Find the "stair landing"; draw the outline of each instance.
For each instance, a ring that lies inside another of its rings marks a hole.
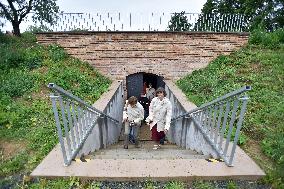
[[[118,181],[151,180],[161,181],[178,180],[186,181],[195,179],[212,180],[237,179],[250,180],[256,180],[265,175],[265,173],[255,164],[253,160],[238,147],[236,150],[236,157],[234,163],[234,167],[228,167],[222,162],[215,162],[215,163],[206,161],[207,156],[200,155],[193,151],[182,149],[174,145],[166,144],[160,150],[152,150],[153,143],[147,140],[142,142],[142,147],[138,149],[131,145],[130,145],[128,150],[122,149],[122,140],[120,143],[98,151],[92,154],[88,157],[86,162],[72,162],[71,166],[65,167],[63,164],[63,160],[59,144],[54,148],[41,163],[31,174],[32,177],[42,177],[49,178],[74,176],[88,179],[92,179],[104,181]]]

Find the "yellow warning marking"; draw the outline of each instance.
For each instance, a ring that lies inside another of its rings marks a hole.
[[[219,162],[215,159],[209,159],[211,163],[212,162],[214,163]]]
[[[224,162],[224,160],[222,159],[215,159],[211,158],[209,159],[205,159],[206,161],[214,163],[220,162]]]
[[[80,158],[76,158],[72,160],[76,162],[78,163],[87,162],[88,162],[92,159],[89,157],[85,158],[87,157],[82,157]]]
[[[82,162],[80,158],[75,158],[75,162],[79,163]]]

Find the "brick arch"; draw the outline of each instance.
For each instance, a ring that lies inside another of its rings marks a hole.
[[[127,75],[142,72],[150,73],[162,76],[166,79],[170,79],[175,80],[185,76],[195,70],[206,67],[210,61],[222,54],[228,54],[238,49],[247,43],[249,33],[224,33],[202,32],[81,32],[49,32],[47,33],[38,33],[37,36],[38,43],[47,44],[55,43],[61,46],[71,55],[89,63],[96,68],[103,74],[108,76],[113,79],[125,79]]]

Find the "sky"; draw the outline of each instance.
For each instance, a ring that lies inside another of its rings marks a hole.
[[[82,19],[86,18],[83,25],[83,20],[76,18],[76,14],[69,15],[71,18],[65,16],[62,22],[52,30],[58,31],[74,27],[83,29],[100,30],[164,30],[170,18],[171,13],[184,11],[187,13],[200,13],[203,6],[206,0],[141,0],[67,0],[58,0],[57,4],[62,12],[67,13],[84,13]],[[20,24],[21,31],[25,31],[28,26],[34,24],[30,21]],[[6,26],[1,30],[5,31],[8,30],[8,31],[12,30],[12,26],[6,21]],[[73,17],[73,25],[67,25],[67,21],[69,22]],[[96,20],[95,26],[93,25]]]

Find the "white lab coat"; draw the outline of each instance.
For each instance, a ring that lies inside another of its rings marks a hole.
[[[149,111],[149,115],[146,119],[147,122],[153,121],[150,124],[150,131],[154,125],[157,124],[157,130],[158,132],[166,130],[169,130],[170,126],[171,119],[172,113],[172,105],[169,99],[165,97],[161,101],[158,97],[154,97],[156,98],[153,98],[150,104]]]

